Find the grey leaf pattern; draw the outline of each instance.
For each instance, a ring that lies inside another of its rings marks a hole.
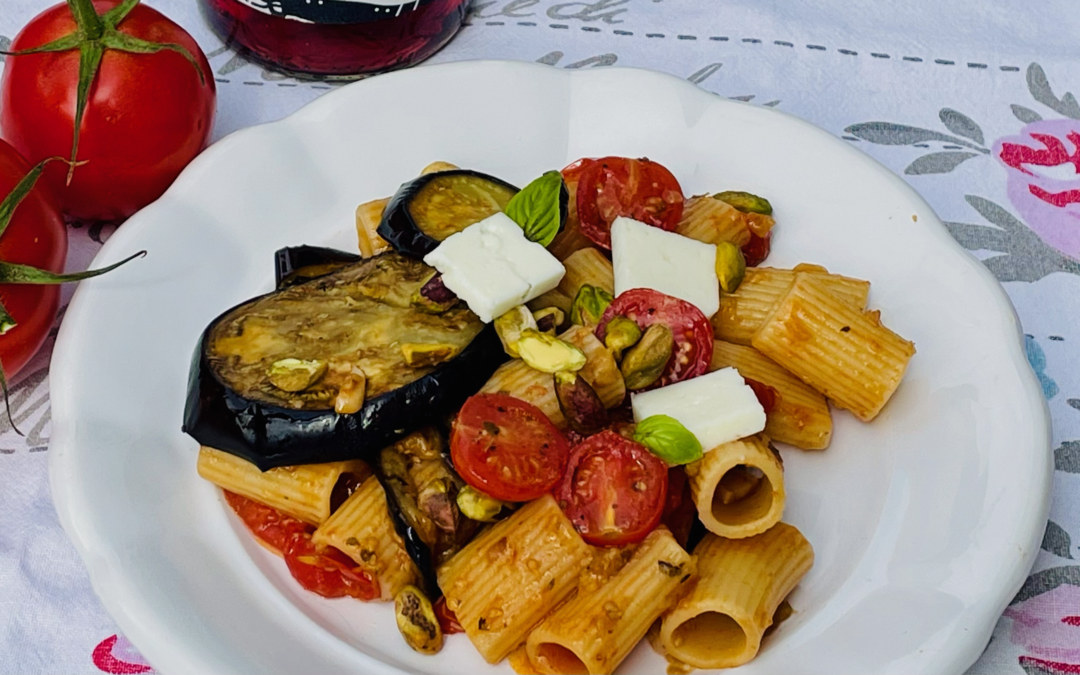
[[[536,62],[541,64],[554,66],[564,57],[564,53],[560,51],[553,51],[539,58]]]
[[[918,158],[905,168],[904,173],[908,175],[942,174],[951,172],[963,162],[971,158],[979,156],[979,153],[947,151],[927,154]]]
[[[1072,260],[1046,244],[1032,231],[1020,221],[999,205],[987,199],[969,194],[964,199],[995,227],[961,223],[944,223],[960,244],[969,250],[983,250],[997,252],[1004,254],[984,260],[984,265],[1001,281],[1036,281],[1054,272],[1063,271],[1080,275],[1080,263]]]
[[[712,63],[700,69],[688,77],[688,80],[692,83],[699,84],[717,72],[722,67],[722,63]]]
[[[1080,119],[1080,105],[1071,93],[1066,93],[1060,100],[1055,96],[1043,69],[1038,63],[1031,63],[1027,71],[1027,81],[1029,90],[1035,100],[1043,104],[1062,115],[1075,119]]]
[[[846,127],[845,132],[872,143],[883,145],[912,145],[929,141],[936,141],[955,144],[970,148],[988,154],[988,150],[963,139],[927,129],[887,122],[874,121],[856,124]]]
[[[616,54],[612,53],[606,53],[591,57],[572,63],[566,65],[565,68],[570,69],[579,69],[588,66],[596,67],[612,65],[616,63],[618,58]]]
[[[967,116],[955,110],[947,108],[943,108],[938,114],[943,124],[953,133],[972,140],[980,145],[984,145],[984,135],[979,125]]]
[[[1071,551],[1072,546],[1070,535],[1058,524],[1051,520],[1047,522],[1047,527],[1041,545],[1042,550],[1044,550],[1062,558],[1073,559]]]
[[[1080,410],[1080,399],[1074,398],[1070,398],[1065,402],[1070,406],[1076,409]]]
[[[1072,565],[1046,569],[1029,576],[1020,590],[1010,603],[1010,605],[1019,603],[1052,590],[1066,584],[1080,586],[1080,566]]]
[[[4,36],[0,36],[0,52],[5,52],[9,50],[12,42],[11,38]],[[4,61],[5,57],[3,53],[0,53],[0,64]]]
[[[1055,467],[1056,470],[1068,473],[1080,473],[1080,441],[1069,441],[1064,443],[1054,451]]]
[[[1022,122],[1029,124],[1035,122],[1040,121],[1044,118],[1036,112],[1030,109],[1020,105],[1012,104],[1011,109],[1015,117]]]

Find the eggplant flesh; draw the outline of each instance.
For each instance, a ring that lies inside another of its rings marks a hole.
[[[262,469],[356,458],[375,463],[381,449],[457,410],[488,378],[505,359],[496,332],[463,306],[435,315],[413,306],[412,296],[435,271],[419,261],[394,253],[387,253],[249,301],[225,312],[204,331],[192,363],[183,429],[202,444],[241,456]],[[287,392],[272,385],[267,374],[272,365],[286,359],[328,363],[325,376],[301,392]],[[352,368],[361,371],[366,379],[366,397],[358,413],[340,414],[333,411],[336,389]],[[400,344],[448,344],[460,349],[454,357],[434,366],[408,367]]]
[[[469,170],[453,170],[423,175],[402,185],[385,208],[377,231],[396,251],[421,258],[436,248],[441,241],[473,224],[504,210],[506,205],[520,189],[493,176]]]

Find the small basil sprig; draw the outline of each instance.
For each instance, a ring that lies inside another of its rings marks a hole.
[[[671,465],[687,464],[703,457],[703,449],[698,439],[677,420],[667,415],[653,415],[637,423],[633,436],[634,440],[648,448],[652,453]]]
[[[512,197],[505,207],[505,214],[523,228],[526,238],[547,247],[558,233],[563,221],[566,189],[560,172],[552,170],[545,173]]]

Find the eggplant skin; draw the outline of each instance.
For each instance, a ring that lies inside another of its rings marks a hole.
[[[436,248],[441,242],[422,231],[414,219],[409,208],[413,200],[423,188],[435,180],[463,176],[476,178],[487,181],[516,193],[518,188],[498,178],[475,171],[460,169],[456,170],[425,174],[402,185],[392,198],[384,210],[382,220],[377,229],[378,234],[398,252],[422,258]]]
[[[211,365],[208,347],[211,333],[219,321],[234,311],[235,306],[218,316],[202,334],[192,359],[182,430],[201,444],[234,454],[251,462],[264,471],[276,467],[354,459],[376,463],[381,449],[425,426],[439,424],[446,416],[456,412],[469,396],[475,393],[507,358],[493,326],[487,324],[458,355],[411,382],[367,399],[356,414],[340,414],[331,409],[297,409],[245,397],[224,384]]]
[[[278,250],[275,254],[275,285],[278,290],[331,273],[349,264],[357,263],[362,259],[359,255],[335,249],[304,245],[296,247],[289,247]]]

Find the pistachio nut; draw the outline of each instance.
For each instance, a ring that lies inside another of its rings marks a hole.
[[[730,205],[740,211],[746,213],[753,213],[765,215],[772,215],[773,211],[771,204],[767,199],[758,196],[751,193],[739,191],[726,191],[713,195],[714,198]]]
[[[620,367],[627,390],[639,390],[648,387],[659,379],[671,357],[674,347],[674,337],[670,328],[664,323],[655,323],[648,327],[640,341],[626,352]]]
[[[741,249],[732,243],[727,241],[717,244],[716,252],[715,269],[722,292],[731,293],[735,292],[744,279],[746,268],[746,261]]]
[[[407,365],[414,368],[432,367],[449,360],[455,356],[460,350],[457,346],[443,343],[405,343],[401,345],[401,350]]]
[[[267,377],[273,386],[286,392],[299,392],[305,390],[319,381],[327,371],[327,362],[322,360],[303,360],[292,358],[286,358],[274,362],[267,371]]]
[[[413,650],[425,654],[434,654],[441,650],[443,643],[443,634],[431,603],[424,593],[415,586],[409,585],[402,588],[395,598],[395,615],[398,628],[406,642]]]
[[[609,425],[610,419],[608,412],[599,396],[590,384],[584,378],[572,372],[565,371],[554,374],[554,383],[556,395],[561,411],[572,429],[580,434],[589,435],[597,433]]]
[[[494,323],[497,334],[507,354],[515,358],[519,357],[517,343],[525,329],[537,329],[537,323],[532,312],[524,305],[518,305],[495,319]]]
[[[468,518],[481,522],[490,522],[494,521],[504,506],[503,502],[479,491],[470,486],[466,485],[457,494],[456,501],[459,511]]]
[[[521,358],[531,367],[542,372],[553,373],[564,371],[578,371],[586,365],[586,356],[582,351],[573,345],[558,338],[538,331],[534,329],[526,329],[516,344]]]
[[[612,353],[616,360],[620,360],[624,351],[638,343],[642,336],[642,331],[636,322],[622,316],[616,316],[607,323],[604,344]]]
[[[613,300],[613,296],[605,290],[591,285],[585,284],[580,287],[572,303],[570,317],[571,323],[588,327],[592,327],[598,324],[604,312]]]
[[[566,316],[564,312],[557,307],[552,306],[543,308],[533,312],[537,330],[541,332],[552,334],[565,322]]]

